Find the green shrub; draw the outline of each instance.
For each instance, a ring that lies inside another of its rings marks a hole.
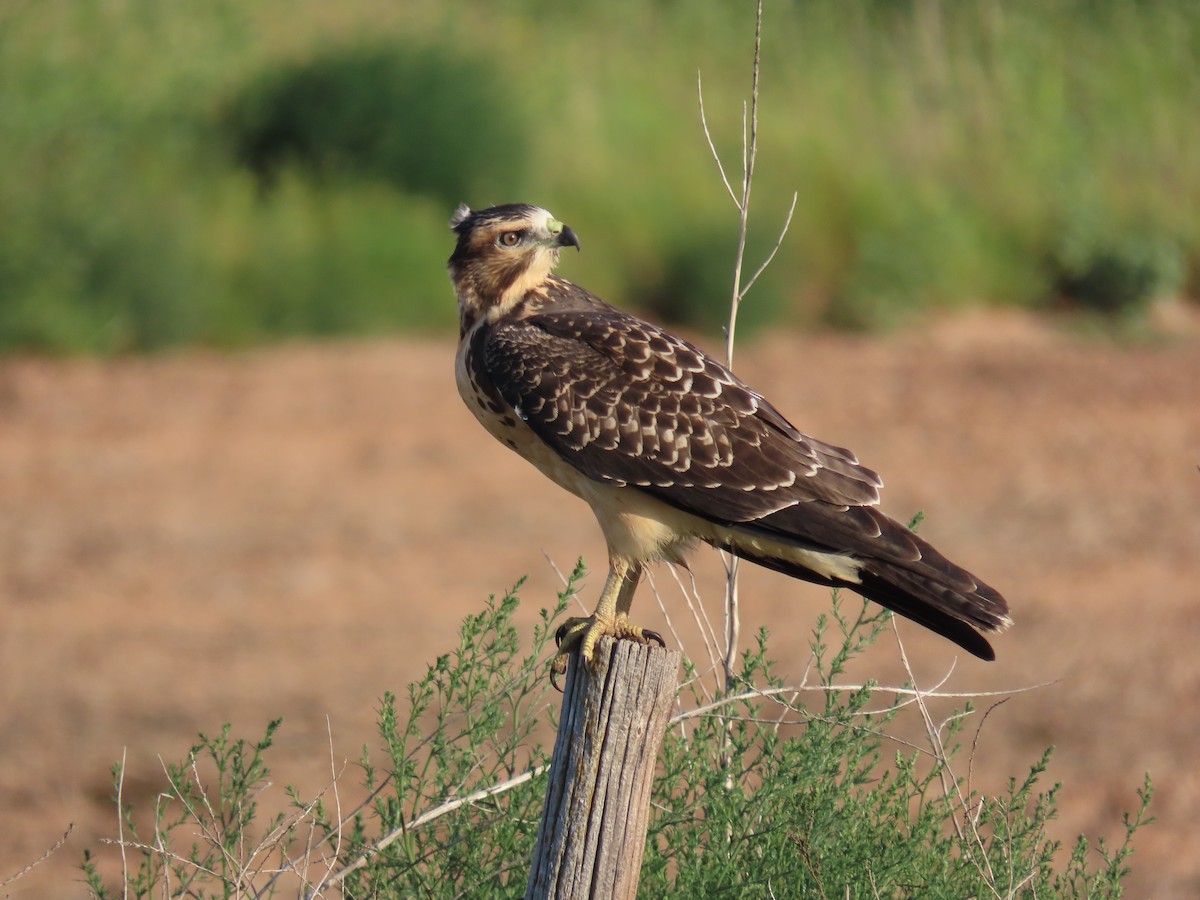
[[[295,165],[315,176],[347,176],[379,179],[410,193],[439,198],[447,207],[503,189],[513,196],[521,194],[528,152],[520,108],[497,87],[503,83],[497,72],[478,57],[460,57],[441,47],[417,47],[398,43],[378,46],[349,45],[300,62],[278,65],[244,86],[228,104],[222,119],[238,161],[254,172],[263,188],[273,187],[283,166]]]
[[[1152,300],[1179,290],[1184,285],[1186,268],[1183,254],[1177,241],[1160,237],[1148,231],[1127,230],[1101,234],[1092,234],[1067,231],[1050,263],[1052,282],[1056,297],[1076,308],[1111,316],[1128,316],[1144,313]]]
[[[764,634],[740,662],[740,677],[729,694],[701,703],[693,678],[662,750],[641,887],[643,896],[763,897],[918,896],[1118,897],[1135,832],[1148,822],[1149,780],[1139,792],[1140,809],[1125,818],[1126,836],[1120,846],[1091,848],[1082,836],[1064,861],[1044,828],[1055,813],[1058,789],[1038,790],[1050,753],[995,798],[976,794],[952,769],[955,750],[945,748],[971,709],[952,713],[923,752],[906,743],[889,756],[888,728],[899,706],[878,703],[887,690],[836,687],[848,661],[879,634],[891,614],[835,595],[832,616],[822,618],[812,644],[819,683],[808,686],[819,700],[807,706],[775,678]],[[363,750],[366,801],[338,817],[326,793],[307,800],[290,791],[292,810],[267,821],[255,820],[269,782],[264,758],[278,722],[258,741],[232,740],[227,726],[215,739],[203,736],[183,763],[168,769],[168,783],[155,808],[153,834],[138,833],[131,808],[120,809],[127,867],[123,884],[105,885],[94,858],[85,857],[84,874],[95,897],[225,896],[322,889],[354,897],[486,897],[519,895],[523,890],[541,811],[548,753],[539,741],[553,723],[546,674],[550,635],[583,571],[579,566],[553,611],[543,610],[529,653],[522,654],[511,618],[518,601],[512,592],[463,623],[458,648],[438,658],[408,690],[403,705],[386,693],[380,711],[383,769]],[[119,797],[123,774],[116,766],[113,779]]]

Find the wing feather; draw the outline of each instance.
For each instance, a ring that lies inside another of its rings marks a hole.
[[[504,399],[541,438],[584,475],[601,482],[646,487],[670,504],[715,522],[750,522],[799,504],[818,502],[840,508],[877,504],[879,476],[859,464],[852,453],[806,436],[788,422],[769,402],[700,350],[667,332],[594,300],[595,306],[583,311],[557,304],[522,318],[497,322],[484,345],[483,362]]]

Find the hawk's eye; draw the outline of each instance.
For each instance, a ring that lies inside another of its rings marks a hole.
[[[520,241],[525,231],[509,231],[501,234],[498,240],[501,245],[505,247],[515,247]]]

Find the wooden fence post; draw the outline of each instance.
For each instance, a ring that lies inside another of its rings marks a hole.
[[[572,900],[576,898],[635,898],[648,828],[650,798],[656,760],[668,724],[677,689],[680,652],[606,637],[596,645],[595,666],[581,665],[577,654],[572,654],[533,861],[525,895],[526,900]]]

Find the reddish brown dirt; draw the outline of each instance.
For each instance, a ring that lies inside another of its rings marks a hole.
[[[83,896],[76,867],[84,850],[115,834],[108,767],[127,754],[127,799],[148,804],[162,783],[159,759],[180,760],[197,734],[232,720],[238,733],[253,738],[274,715],[287,717],[272,755],[275,783],[323,784],[329,770],[329,727],[339,761],[376,742],[372,716],[385,689],[399,689],[454,640],[460,618],[528,572],[521,622],[527,626],[559,584],[542,551],[565,569],[581,554],[601,564],[603,546],[590,513],[484,434],[457,400],[451,370],[453,340],[280,347],[230,357],[200,353],[108,362],[11,359],[0,363],[0,801],[7,836],[0,843],[0,881],[34,859],[73,822],[75,830],[62,851],[4,891],[18,897]],[[851,447],[888,480],[883,506],[900,518],[925,510],[924,535],[1008,594],[1017,625],[997,641],[998,663],[981,664],[906,625],[900,630],[919,678],[932,683],[958,658],[947,689],[966,691],[1053,684],[1013,698],[988,718],[976,751],[975,785],[997,791],[1052,743],[1058,748],[1048,778],[1065,782],[1055,835],[1116,838],[1146,769],[1155,778],[1157,823],[1138,840],[1132,895],[1164,898],[1200,895],[1200,765],[1200,655],[1200,341],[1194,334],[1135,348],[1079,338],[1021,317],[988,315],[883,339],[789,335],[741,348],[738,368],[805,431]],[[769,624],[783,672],[799,676],[808,658],[806,640],[828,592],[748,568],[743,591],[744,632]],[[903,678],[890,636],[856,670],[856,677]],[[706,550],[694,565],[715,609],[717,563]],[[647,625],[663,623],[652,597],[644,590],[638,606]],[[676,621],[688,617],[678,599],[667,599]]]

